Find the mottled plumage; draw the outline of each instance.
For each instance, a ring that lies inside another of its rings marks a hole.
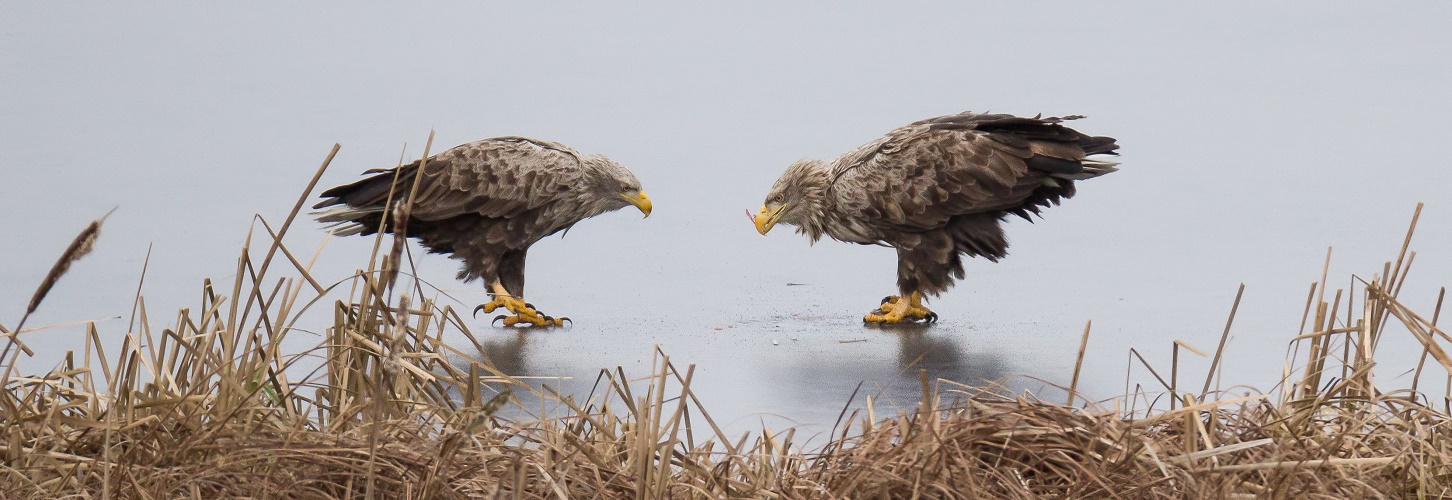
[[[1114,163],[1089,157],[1114,153],[1118,146],[1113,138],[1088,136],[1060,124],[1079,117],[1026,118],[1003,114],[976,114],[968,112],[919,121],[899,128],[832,161],[806,160],[792,164],[770,190],[765,207],[754,218],[763,234],[777,221],[798,226],[798,231],[816,241],[824,235],[841,241],[892,246],[899,250],[898,286],[904,297],[916,293],[939,295],[964,276],[960,255],[979,256],[995,261],[1005,256],[1008,248],[1000,222],[1009,214],[1026,218],[1075,194],[1075,182],[1115,171]]]
[[[325,200],[317,204],[319,221],[336,223],[335,234],[374,234],[380,229],[392,232],[392,222],[383,220],[384,205],[391,199],[396,203],[408,198],[416,178],[419,183],[406,228],[408,236],[416,238],[433,253],[447,254],[463,263],[458,277],[466,282],[484,278],[488,284],[500,283],[515,298],[523,295],[525,258],[529,247],[542,238],[567,229],[581,220],[634,204],[648,215],[650,206],[636,177],[627,168],[601,155],[583,154],[558,143],[520,137],[501,137],[464,144],[430,157],[419,176],[420,161],[396,168],[369,170],[367,178],[322,192]]]

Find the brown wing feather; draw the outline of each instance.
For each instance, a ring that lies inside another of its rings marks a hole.
[[[509,218],[556,201],[565,190],[579,180],[580,158],[574,151],[558,144],[521,138],[506,137],[483,140],[455,147],[430,158],[419,176],[420,162],[382,171],[354,183],[333,188],[322,193],[326,199],[313,208],[320,208],[343,204],[355,209],[382,209],[389,196],[390,187],[398,178],[392,199],[407,197],[416,179],[419,184],[411,214],[419,220],[440,220],[463,215],[476,215],[493,218]]]
[[[1106,144],[1058,124],[1058,118],[1022,118],[1009,115],[982,115],[965,113],[919,121],[901,128],[838,159],[832,167],[833,189],[851,189],[853,196],[845,208],[855,216],[900,230],[925,230],[945,227],[954,216],[978,213],[1036,211],[1036,207],[1025,207],[1049,177],[1082,175],[1086,155],[1113,151],[1113,139]],[[1072,190],[1069,179],[1050,183]]]
[[[544,237],[567,228],[586,217],[611,209],[593,197],[587,172],[598,172],[599,158],[583,157],[568,147],[555,143],[519,137],[502,137],[474,142],[452,148],[428,159],[426,165],[418,162],[392,169],[368,171],[371,176],[321,193],[325,199],[315,206],[319,221],[333,222],[336,234],[369,234],[393,231],[392,220],[383,220],[385,205],[399,202],[415,192],[407,228],[408,236],[416,238],[432,252],[448,254],[463,263],[458,277],[466,282],[481,278],[502,283],[511,293],[523,294],[525,256],[530,245]]]
[[[1074,181],[1113,171],[1112,164],[1088,160],[1088,155],[1112,153],[1117,146],[1112,138],[1087,136],[1059,124],[1060,118],[1022,118],[1009,115],[982,115],[964,113],[920,121],[903,127],[834,161],[829,176],[837,231],[851,241],[885,243],[897,248],[899,256],[898,285],[901,293],[939,294],[951,287],[954,280],[964,276],[961,255],[980,256],[994,261],[1007,255],[1008,245],[999,222],[1008,213],[1028,218],[1042,208],[1074,194]]]

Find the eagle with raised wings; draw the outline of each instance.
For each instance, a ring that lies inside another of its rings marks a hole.
[[[886,297],[881,306],[864,317],[865,322],[883,324],[936,321],[937,315],[923,305],[924,296],[939,296],[965,275],[960,256],[979,256],[995,262],[1006,256],[1008,246],[1001,223],[1009,214],[1032,221],[1031,216],[1074,195],[1076,182],[1116,171],[1116,163],[1102,159],[1119,148],[1114,137],[1088,136],[1061,124],[1081,116],[1023,118],[1011,115],[963,113],[918,121],[899,128],[832,161],[804,160],[792,163],[770,189],[764,205],[751,219],[763,236],[777,223],[794,225],[814,243],[824,235],[840,241],[895,247],[898,255],[898,295]]]
[[[323,201],[314,206],[319,221],[334,223],[333,234],[345,235],[393,232],[392,212],[412,196],[405,234],[418,240],[432,253],[447,254],[463,263],[457,277],[466,282],[482,279],[493,299],[475,309],[490,312],[502,307],[513,315],[500,316],[506,326],[559,326],[569,318],[547,316],[523,300],[526,256],[530,246],[540,239],[565,230],[584,219],[633,205],[648,217],[653,206],[633,173],[622,165],[599,154],[583,154],[558,143],[522,137],[500,137],[463,144],[423,160],[395,168],[368,170],[369,177],[322,192]]]

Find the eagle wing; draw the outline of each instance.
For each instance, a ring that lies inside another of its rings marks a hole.
[[[1096,176],[1113,170],[1111,163],[1086,161],[1087,155],[1110,153],[1117,147],[1112,138],[1087,136],[1059,124],[1062,118],[1023,118],[1010,115],[985,115],[965,113],[919,121],[900,128],[835,160],[829,175],[838,208],[845,215],[886,229],[916,231],[942,228],[955,216],[977,213],[1011,212],[1027,218],[1027,212],[1037,212],[1038,206],[1057,202],[1059,197],[1072,196],[1072,180]]]
[[[390,198],[395,201],[407,198],[417,182],[411,213],[412,218],[425,221],[438,221],[468,215],[507,220],[526,213],[536,212],[564,198],[566,193],[580,181],[581,160],[577,152],[561,144],[519,137],[499,137],[461,145],[429,158],[420,175],[421,161],[394,168],[369,170],[370,177],[322,192],[324,200],[316,205],[316,209],[342,205],[322,213],[321,221],[355,222],[367,214],[381,213]],[[350,228],[345,226],[339,233],[348,235],[350,229],[370,233],[376,228]]]

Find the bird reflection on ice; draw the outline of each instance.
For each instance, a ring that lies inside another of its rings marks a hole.
[[[905,325],[886,328],[862,326],[826,314],[746,320],[725,329],[662,338],[653,336],[644,329],[582,328],[549,332],[483,331],[479,358],[489,360],[503,373],[518,377],[543,394],[561,393],[582,402],[594,392],[602,369],[619,369],[642,385],[652,366],[651,354],[657,345],[683,373],[692,363],[696,367],[691,387],[714,419],[735,432],[793,427],[822,432],[834,424],[844,408],[861,409],[869,396],[880,416],[914,408],[921,399],[923,377],[950,402],[961,392],[977,390],[1019,393],[1041,385],[1029,377],[1058,378],[1051,374],[1023,372],[1023,362],[1001,352],[1010,352],[989,339],[1024,336],[1006,327],[947,322],[930,325]],[[526,391],[514,391],[523,411],[532,415],[564,410],[559,403]]]

